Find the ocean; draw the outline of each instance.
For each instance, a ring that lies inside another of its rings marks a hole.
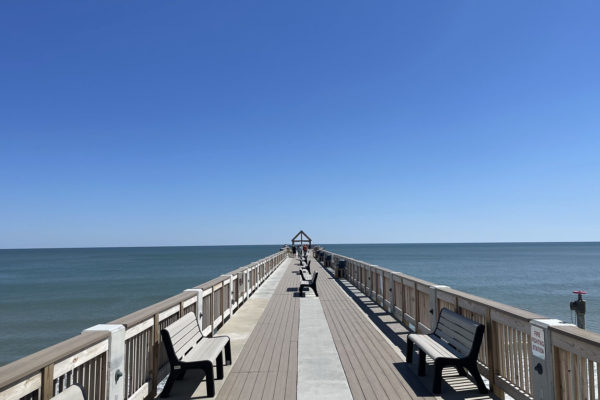
[[[280,245],[259,246],[146,247],[124,248],[0,250],[0,366],[78,334],[84,329],[99,323],[105,323],[176,294],[182,291],[278,251]],[[568,302],[574,299],[573,290],[583,289],[590,293],[583,298],[587,301],[586,328],[600,333],[600,243],[499,243],[495,244],[332,244],[323,246],[329,250],[408,274],[423,279],[538,313],[545,316],[571,322],[572,316]]]

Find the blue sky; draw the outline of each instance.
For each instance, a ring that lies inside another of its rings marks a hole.
[[[252,244],[286,242],[301,228],[321,243],[543,241],[600,241],[600,2],[596,1],[269,1],[241,2],[213,1],[66,1],[38,2],[18,0],[0,3],[0,248],[165,245]]]

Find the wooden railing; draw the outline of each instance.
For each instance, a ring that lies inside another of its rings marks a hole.
[[[393,315],[412,331],[428,333],[435,329],[438,314],[442,308],[447,308],[485,325],[485,335],[479,355],[479,369],[488,380],[493,392],[501,398],[506,394],[516,399],[548,398],[565,399],[599,399],[600,373],[597,366],[600,361],[600,335],[504,304],[439,285],[322,249],[317,249],[314,254],[320,262],[330,267],[336,267],[341,259],[346,261],[345,277],[356,287]],[[532,350],[532,327],[537,320],[547,327],[541,343],[545,348],[545,358],[540,358],[539,352],[534,354]]]
[[[204,335],[212,335],[236,312],[258,287],[289,255],[285,250],[275,254],[245,266],[155,304],[106,324],[93,327],[77,336],[9,364],[0,368],[0,400],[48,400],[74,383],[79,383],[87,390],[89,400],[135,400],[155,397],[158,383],[168,374],[168,362],[160,336],[160,330],[190,311],[196,313],[200,319]]]

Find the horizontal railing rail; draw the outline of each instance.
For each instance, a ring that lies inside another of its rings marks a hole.
[[[213,335],[288,256],[288,251],[284,250],[223,275],[157,303],[117,319],[107,324],[93,327],[72,338],[11,363],[0,368],[0,400],[48,400],[74,383],[81,384],[87,391],[89,400],[142,400],[156,397],[158,383],[168,374],[168,362],[159,331],[189,312],[195,313],[198,317],[205,335]]]
[[[479,368],[489,381],[492,391],[502,399],[505,393],[516,399],[550,398],[563,399],[599,399],[600,373],[597,366],[600,361],[600,335],[559,321],[546,318],[537,314],[420,279],[325,250],[317,247],[315,254],[318,260],[327,267],[336,268],[343,260],[346,278],[356,287],[390,313],[412,331],[428,333],[434,330],[438,315],[442,308],[450,309],[484,325],[486,329],[478,360]]]

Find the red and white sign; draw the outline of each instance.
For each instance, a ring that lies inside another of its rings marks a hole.
[[[545,359],[545,349],[544,332],[543,328],[532,325],[531,328],[531,340],[532,352],[533,356],[543,359]]]

